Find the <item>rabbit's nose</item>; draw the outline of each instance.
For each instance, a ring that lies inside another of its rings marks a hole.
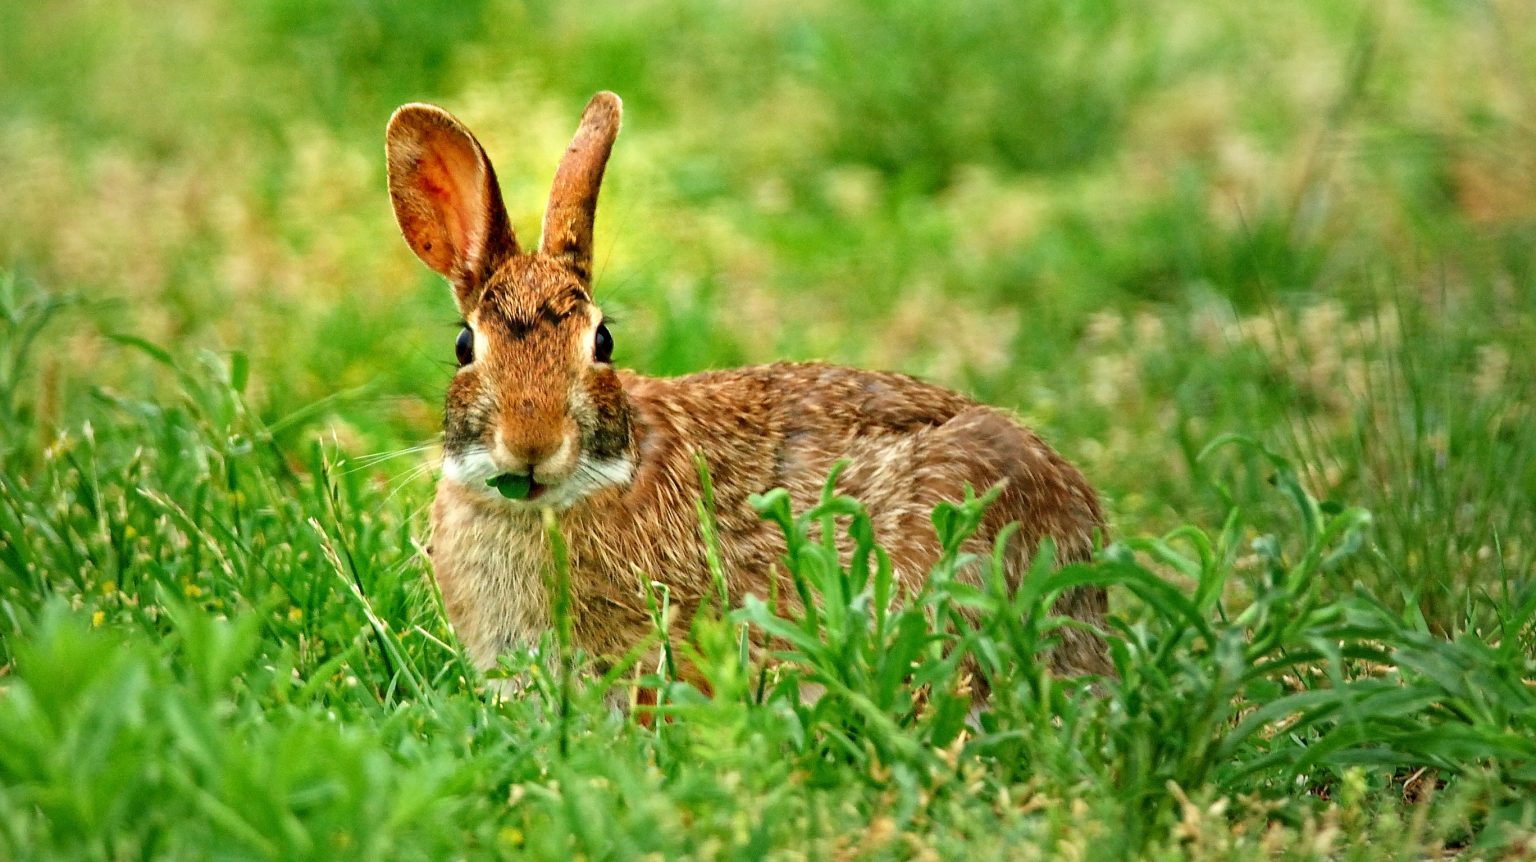
[[[549,462],[559,460],[565,447],[564,437],[560,433],[538,434],[512,434],[504,430],[497,433],[493,455],[494,459],[503,470],[513,473],[530,473],[551,466]]]
[[[557,438],[547,438],[521,441],[508,447],[510,454],[524,465],[530,468],[538,466],[556,454],[561,446],[561,441]]]

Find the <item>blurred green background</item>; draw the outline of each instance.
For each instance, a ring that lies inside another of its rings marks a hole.
[[[1531,421],[1536,282],[1536,6],[1523,2],[1302,2],[1263,4],[1152,2],[767,2],[741,5],[685,0],[608,3],[285,0],[270,3],[53,1],[0,5],[0,269],[13,346],[22,336],[14,309],[39,301],[65,305],[23,364],[11,355],[5,394],[24,421],[9,426],[8,470],[24,470],[60,432],[112,415],[115,393],[174,397],[179,380],[113,336],[132,335],[179,357],[240,355],[252,404],[283,447],[321,436],[351,455],[391,451],[432,440],[456,326],[447,291],[400,242],[383,188],[382,127],[395,105],[417,99],[445,105],[478,133],[496,163],[516,226],[533,235],[556,160],[588,95],[603,87],[623,95],[627,113],[598,216],[598,296],[615,319],[619,362],[657,375],[780,358],[819,359],[915,372],[1016,410],[1080,465],[1105,494],[1119,533],[1153,532],[1224,511],[1193,453],[1224,430],[1253,434],[1300,461],[1317,495],[1370,505],[1379,517],[1380,552],[1351,576],[1420,603],[1454,627],[1482,585],[1531,565],[1536,438]],[[383,463],[373,478],[409,513],[427,498],[429,479],[402,480],[427,453]]]

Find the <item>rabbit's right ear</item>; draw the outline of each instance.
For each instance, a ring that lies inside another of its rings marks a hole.
[[[386,138],[388,185],[397,222],[408,245],[423,262],[452,282],[460,312],[467,315],[477,304],[484,280],[505,260],[519,253],[491,163],[470,131],[444,110],[431,105],[411,104],[398,108],[389,122]]]

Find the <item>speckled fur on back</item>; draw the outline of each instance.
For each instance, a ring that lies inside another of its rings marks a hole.
[[[593,216],[604,166],[619,127],[620,102],[601,92],[590,103],[556,176],[538,251],[523,253],[506,217],[491,164],[470,132],[440,108],[409,104],[395,113],[387,135],[390,195],[406,241],[423,261],[450,280],[466,326],[458,346],[462,366],[449,388],[445,413],[444,470],[433,506],[431,556],[452,623],[476,664],[486,669],[513,646],[533,642],[552,625],[545,583],[550,561],[541,512],[554,510],[568,544],[574,632],[576,644],[597,656],[621,656],[651,631],[641,582],[654,579],[668,585],[680,628],[714,592],[694,507],[700,491],[694,456],[702,452],[714,484],[720,545],[732,600],[769,594],[768,578],[782,575],[783,539],[748,506],[750,495],[783,486],[798,511],[813,506],[835,461],[849,461],[838,488],[866,504],[900,585],[915,590],[940,554],[929,516],[938,502],[962,498],[964,487],[1004,489],[968,548],[984,555],[1007,523],[1021,524],[1008,553],[1008,575],[1016,583],[1044,536],[1052,536],[1064,561],[1086,560],[1105,527],[1096,496],[1081,474],[1033,433],[1003,412],[907,376],[814,364],[776,364],[657,380],[614,369],[608,354],[612,342],[590,289]],[[1074,631],[1052,657],[1057,671],[1106,673],[1102,643]],[[1103,591],[1083,588],[1061,598],[1057,611],[1097,624],[1106,610]],[[528,499],[505,499],[487,481],[506,474],[527,479]],[[796,594],[786,580],[775,589],[782,601]]]

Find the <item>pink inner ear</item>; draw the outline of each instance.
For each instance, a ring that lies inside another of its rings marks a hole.
[[[471,257],[478,252],[475,231],[478,221],[477,214],[484,209],[480,187],[478,166],[473,153],[466,153],[462,147],[451,145],[431,147],[418,163],[417,187],[429,200],[437,216],[443,237],[451,247],[449,251],[454,265],[461,267],[471,263]],[[424,249],[431,249],[429,242],[424,244]]]

